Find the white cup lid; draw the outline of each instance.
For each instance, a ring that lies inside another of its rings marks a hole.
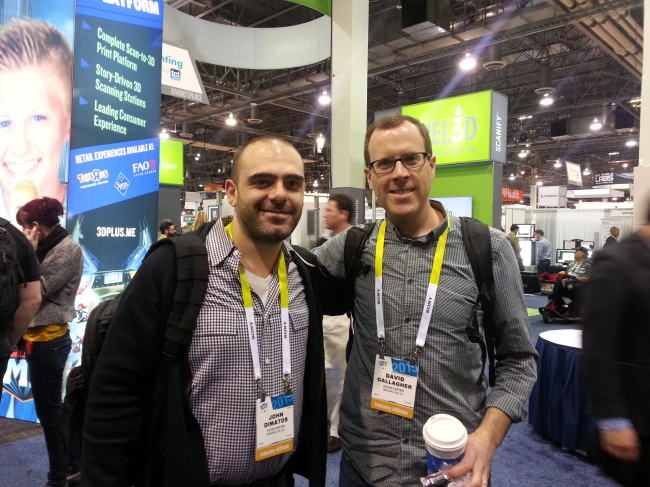
[[[459,420],[452,416],[445,414],[440,414],[432,416],[428,419],[423,428],[423,436],[426,443],[434,448],[442,450],[455,450],[464,447],[467,441],[467,430]]]

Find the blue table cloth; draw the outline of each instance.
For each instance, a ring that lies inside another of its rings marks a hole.
[[[584,391],[580,363],[581,349],[552,342],[540,336],[536,345],[539,356],[537,369],[538,377],[529,400],[529,422],[535,432],[559,444],[564,448],[574,450],[584,450],[588,432],[593,426],[593,421],[588,420],[584,412]],[[575,330],[564,330],[568,332],[575,332]]]

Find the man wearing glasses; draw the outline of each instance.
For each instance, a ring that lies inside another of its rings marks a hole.
[[[526,402],[536,378],[536,353],[532,344],[516,259],[506,236],[497,230],[490,229],[495,287],[495,341],[498,372],[495,387],[487,394],[486,380],[482,376],[482,359],[480,345],[468,341],[466,326],[471,325],[477,288],[463,242],[458,218],[449,215],[438,202],[431,208],[428,197],[436,171],[429,132],[417,119],[401,115],[392,115],[375,122],[367,131],[364,151],[367,181],[387,214],[386,220],[377,224],[366,245],[361,259],[371,270],[355,281],[355,317],[357,321],[342,401],[340,435],[344,452],[341,463],[340,485],[353,486],[420,485],[419,478],[427,474],[422,428],[429,417],[441,413],[453,415],[463,423],[470,434],[463,460],[446,473],[452,479],[471,473],[469,487],[483,487],[488,484],[492,458],[512,422],[524,420]],[[346,231],[314,250],[322,264],[335,276],[344,276],[343,252]]]

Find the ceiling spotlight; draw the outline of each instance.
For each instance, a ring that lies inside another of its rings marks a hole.
[[[543,181],[539,180],[541,181],[537,181],[536,183],[539,187],[540,186],[544,184]]]
[[[318,180],[314,180],[313,185],[314,188],[318,187],[319,183],[318,184]]]
[[[561,160],[559,159],[558,158],[554,164],[554,167],[559,168],[562,166]]]
[[[527,156],[527,152],[524,150],[522,150],[518,155],[518,157],[523,159],[524,158]]]
[[[317,151],[318,153],[322,153],[323,147],[324,149],[325,139],[321,133],[316,139]]]
[[[583,175],[590,175],[591,173],[589,168],[587,167],[586,167],[583,172]]]
[[[398,0],[397,2],[396,9],[402,9],[402,0]]]
[[[321,105],[327,105],[331,103],[331,98],[328,94],[327,90],[325,88],[322,93],[318,100]]]
[[[624,144],[628,147],[633,147],[637,145],[637,141],[633,139],[629,140]]]
[[[597,131],[601,129],[602,127],[602,122],[601,124],[596,116],[593,121],[589,127],[591,131]]]
[[[609,152],[609,154],[610,156],[615,155],[619,155],[619,152],[617,151],[613,151],[615,152]]]
[[[169,138],[169,134],[167,133],[166,129],[163,128],[160,133],[159,136],[159,138],[163,139],[167,139]]]
[[[198,156],[199,155],[195,156],[195,160],[197,161],[201,158]]]
[[[553,105],[554,99],[547,93],[546,92],[540,100],[540,105],[546,106],[550,106],[552,103]]]
[[[512,172],[509,178],[509,180],[515,180],[515,174],[513,173]]]
[[[237,123],[237,121],[232,112],[230,112],[230,113],[226,119],[225,123],[229,126],[235,126]]]
[[[627,168],[628,167],[628,163],[623,163],[622,166],[623,168]]]
[[[520,172],[523,176],[525,173],[525,171],[523,170]]]
[[[469,71],[475,68],[477,63],[476,59],[468,52],[467,52],[462,60],[460,61],[459,66],[462,70],[467,71]]]

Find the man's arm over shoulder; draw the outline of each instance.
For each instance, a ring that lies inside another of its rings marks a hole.
[[[500,409],[514,422],[522,421],[526,416],[526,403],[536,379],[536,362],[538,355],[532,343],[528,316],[523,294],[521,278],[513,251],[504,237],[498,231],[491,231],[494,283],[494,305],[496,376],[496,383],[488,397],[486,406]]]
[[[143,458],[148,438],[147,422],[151,419],[152,396],[160,363],[162,338],[176,283],[175,258],[172,246],[165,246],[147,257],[126,290],[113,319],[91,381],[83,435],[82,468],[84,483],[96,487],[126,487],[133,484],[132,474],[145,472],[147,466]]]
[[[312,251],[317,257],[319,262],[328,272],[332,276],[345,278],[344,255],[345,240],[349,230],[348,229],[329,239],[321,245],[313,249]]]

